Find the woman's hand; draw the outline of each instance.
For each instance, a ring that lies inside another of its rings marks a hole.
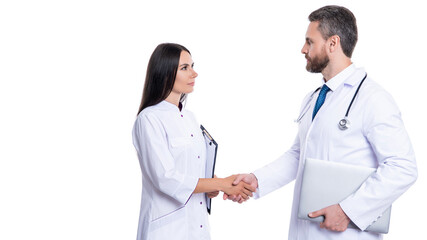
[[[210,192],[206,193],[208,197],[212,199],[213,198],[217,197],[219,195],[219,191],[212,191],[214,192]],[[215,174],[214,177],[214,178],[218,178]]]
[[[252,196],[252,192],[256,191],[256,187],[250,186],[252,185],[245,183],[247,182],[242,181],[237,184],[233,185],[233,183],[236,179],[237,175],[233,175],[226,178],[200,178],[193,193],[207,193],[209,197],[215,197],[220,193],[217,191],[222,191],[226,194],[232,196],[238,196],[245,200]]]
[[[214,198],[218,196],[219,195],[219,191],[214,191],[216,192],[208,192],[207,195],[209,198]]]
[[[246,200],[250,197],[252,197],[252,192],[256,192],[256,188],[242,181],[236,185],[233,185],[233,181],[236,179],[237,175],[233,175],[223,179],[223,185],[221,190],[228,195],[240,196],[244,199]]]

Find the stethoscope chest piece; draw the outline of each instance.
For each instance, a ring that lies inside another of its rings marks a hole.
[[[338,124],[339,129],[342,130],[347,130],[350,126],[350,122],[346,116],[345,118],[341,119]]]

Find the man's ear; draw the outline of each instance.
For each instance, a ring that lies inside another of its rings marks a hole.
[[[338,35],[334,35],[330,37],[328,42],[329,46],[329,50],[331,53],[337,50],[340,45],[340,37]]]

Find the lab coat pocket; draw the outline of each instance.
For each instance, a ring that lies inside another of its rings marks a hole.
[[[189,147],[191,143],[191,139],[187,137],[177,137],[175,138],[170,138],[170,151],[172,155],[176,162],[174,163],[178,164],[178,168],[180,164],[186,164],[187,156],[187,152]]]
[[[184,206],[177,209],[165,215],[158,218],[152,220],[150,224],[151,237],[158,236],[153,239],[166,239],[170,238],[170,233],[181,235],[179,236],[186,235],[182,232],[185,228],[185,212],[186,210]],[[167,229],[167,231],[163,230]]]
[[[190,144],[190,138],[188,137],[174,137],[176,138],[171,138],[169,139],[171,147],[173,148],[177,148],[184,147]]]

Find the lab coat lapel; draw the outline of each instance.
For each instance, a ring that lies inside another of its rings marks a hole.
[[[364,76],[367,72],[363,69],[357,69],[351,74],[342,81],[341,83],[331,87],[332,91],[328,93],[329,95],[323,105],[319,110],[315,118],[312,121],[311,117],[318,94],[319,93],[315,94],[311,100],[311,105],[306,115],[302,120],[299,127],[299,132],[302,145],[301,148],[301,156],[300,160],[304,165],[307,155],[308,145],[310,141],[310,137],[313,133],[313,131],[322,130],[324,126],[319,125],[322,121],[318,121],[322,118],[329,117],[324,115],[324,111],[326,111],[334,101],[343,84],[345,85],[349,85],[352,87],[356,86]],[[319,147],[324,145],[321,141],[315,144]],[[344,117],[346,111],[342,111],[342,116]],[[329,121],[326,121],[330,124],[334,124],[333,122],[329,123]],[[324,141],[328,141],[328,139],[324,139]],[[314,154],[313,152],[308,154]],[[316,157],[321,157],[320,155]]]

